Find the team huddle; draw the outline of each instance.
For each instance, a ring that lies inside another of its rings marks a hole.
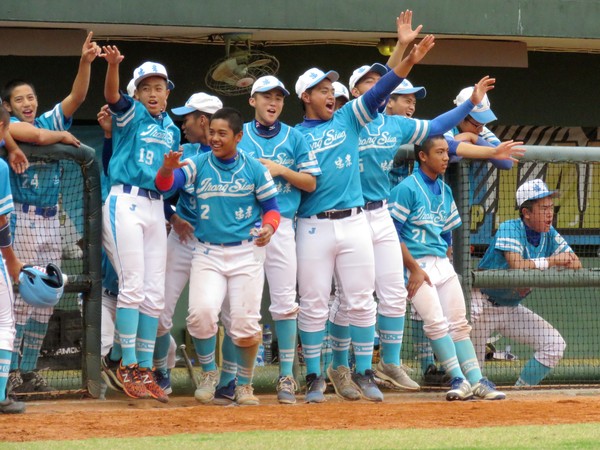
[[[0,411],[21,413],[25,406],[6,395],[7,383],[15,393],[52,390],[36,369],[37,359],[53,308],[34,308],[17,296],[13,304],[10,279],[17,280],[23,263],[60,263],[60,238],[56,212],[60,182],[57,164],[29,164],[12,140],[43,145],[59,142],[79,146],[79,141],[67,131],[88,90],[91,62],[99,56],[108,63],[104,91],[106,103],[97,116],[104,133],[103,166],[103,223],[102,376],[108,386],[134,398],[152,398],[166,403],[171,390],[170,372],[174,365],[173,315],[181,293],[189,282],[189,307],[186,323],[201,370],[194,396],[200,403],[258,405],[251,381],[262,335],[260,310],[265,276],[278,346],[279,376],[275,387],[280,404],[295,404],[298,386],[292,370],[299,335],[306,367],[305,402],[323,403],[328,379],[338,396],[348,400],[384,401],[380,384],[411,391],[421,388],[403,369],[401,356],[407,306],[410,302],[413,337],[423,376],[433,370],[444,373],[449,383],[446,400],[498,400],[506,397],[481,373],[486,342],[494,331],[532,346],[536,352],[521,372],[517,385],[537,385],[560,360],[566,344],[554,327],[520,303],[532,290],[474,289],[470,324],[462,288],[451,261],[452,232],[462,224],[450,187],[442,180],[449,163],[475,157],[506,171],[523,152],[518,142],[500,142],[485,125],[495,119],[487,94],[496,80],[487,76],[458,94],[455,107],[429,121],[414,118],[416,100],[426,97],[426,88],[413,86],[406,78],[435,44],[430,34],[404,54],[422,28],[412,28],[412,12],[406,11],[397,18],[398,44],[386,64],[364,65],[353,71],[347,90],[336,71],[312,68],[299,75],[294,92],[303,105],[304,119],[294,127],[279,121],[286,98],[294,96],[275,76],[263,76],[253,83],[249,100],[255,117],[245,124],[240,113],[209,93],[193,93],[183,106],[170,109],[183,123],[180,131],[167,111],[168,94],[175,87],[162,63],[145,62],[136,68],[124,94],[118,69],[124,57],[116,46],[99,47],[88,35],[72,92],[52,110],[36,119],[37,98],[30,82],[9,82],[2,95],[6,109],[0,121],[9,155],[10,170],[0,159],[0,170],[11,174],[0,178],[0,244],[4,260],[0,282]],[[480,264],[480,269],[582,267],[576,255],[552,226],[554,193],[540,180],[529,180],[515,194],[521,218],[502,223]],[[396,155],[403,144],[415,145],[414,168]],[[221,368],[215,363],[219,322],[224,327]],[[379,334],[381,359],[372,366],[375,334]],[[32,240],[37,228],[51,231]],[[323,352],[324,342],[330,342],[331,353]],[[524,338],[518,330],[535,330]]]

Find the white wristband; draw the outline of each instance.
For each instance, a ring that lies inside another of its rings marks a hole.
[[[534,262],[536,268],[542,270],[548,269],[549,267],[549,262],[548,258],[535,258],[531,260]]]

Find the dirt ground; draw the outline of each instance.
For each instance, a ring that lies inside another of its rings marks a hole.
[[[76,399],[27,402],[27,412],[22,415],[0,415],[0,441],[60,440],[99,437],[132,437],[192,433],[216,433],[225,431],[326,429],[380,429],[403,428],[478,427],[485,426],[563,424],[600,422],[600,390],[590,389],[552,391],[509,391],[506,401],[488,401],[446,402],[442,392],[398,393],[386,393],[385,402],[377,404],[364,401],[346,402],[333,395],[328,395],[326,404],[314,404],[278,405],[275,395],[260,395],[261,405],[254,407],[225,407],[200,405],[192,397],[172,397],[168,405],[151,400],[132,400],[118,393],[107,400]]]

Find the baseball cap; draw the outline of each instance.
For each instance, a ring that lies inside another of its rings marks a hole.
[[[473,108],[469,115],[478,122],[484,124],[491,122],[497,119],[495,115],[492,111],[490,102],[486,94],[483,98],[481,102]],[[474,88],[472,87],[469,87],[462,89],[454,101],[454,104],[459,105],[463,103],[470,98],[473,92]]]
[[[349,87],[351,91],[362,77],[366,75],[369,72],[373,72],[377,73],[382,76],[386,74],[388,70],[384,65],[377,63],[370,66],[365,65],[358,68],[354,70],[350,78],[349,83]]]
[[[296,83],[295,87],[295,91],[298,97],[301,98],[302,94],[308,89],[316,85],[326,78],[333,82],[337,81],[339,79],[339,75],[336,71],[332,71],[324,72],[317,68],[311,68],[299,77]]]
[[[130,97],[133,97],[135,93],[136,87],[134,81],[136,81],[132,78],[129,82],[126,89],[127,93]]]
[[[391,95],[401,95],[414,94],[416,99],[423,99],[426,95],[426,89],[421,86],[414,87],[408,79],[404,79],[392,92]]]
[[[336,81],[332,83],[334,88],[334,97],[336,98],[340,97],[344,97],[348,100],[350,100],[349,92],[347,88],[341,83]]]
[[[142,80],[148,77],[153,76],[158,76],[163,78],[167,81],[168,89],[170,90],[174,89],[174,85],[172,81],[168,79],[166,68],[162,64],[148,61],[143,63],[143,64],[134,70],[133,75],[134,84],[136,88]]]
[[[201,92],[199,93],[194,93],[186,102],[184,106],[171,109],[172,113],[179,116],[183,116],[195,111],[201,111],[209,114],[213,114],[224,106],[218,97],[206,94],[206,93]]]
[[[516,198],[517,204],[519,208],[528,200],[536,200],[544,198],[551,196],[556,196],[560,193],[557,191],[550,191],[544,181],[540,179],[533,179],[535,180],[530,180],[522,184],[517,190],[516,194]]]
[[[284,85],[279,79],[274,76],[264,76],[257,79],[252,86],[251,92],[251,96],[258,92],[267,92],[274,89],[280,89],[285,96],[290,96],[289,92]]]

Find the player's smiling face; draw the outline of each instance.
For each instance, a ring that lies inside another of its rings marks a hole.
[[[136,89],[136,93],[139,101],[143,104],[151,115],[156,116],[166,109],[167,99],[170,92],[167,88],[167,83],[164,78],[157,76],[152,76],[141,80]]]
[[[534,202],[531,209],[525,208],[523,210],[523,217],[526,225],[534,231],[541,233],[542,232],[548,232],[552,224],[554,213],[554,200],[550,197],[545,197],[547,198],[540,199]]]
[[[416,98],[414,94],[397,94],[391,96],[386,107],[386,113],[389,115],[397,115],[407,117],[413,117],[416,109]]]
[[[249,100],[250,105],[255,108],[255,119],[263,125],[268,126],[272,125],[277,120],[281,113],[284,105],[284,95],[282,91],[276,88],[264,93],[256,92]]]
[[[231,128],[228,121],[224,119],[213,119],[210,123],[209,131],[210,137],[210,145],[215,156],[222,159],[230,159],[236,156],[237,152],[237,145],[240,141],[243,135],[243,131],[236,134]]]
[[[428,152],[421,152],[422,155],[419,167],[431,178],[435,178],[445,172],[448,166],[449,160],[449,149],[446,140],[442,138],[443,139],[436,139],[432,145]]]
[[[14,88],[10,97],[9,102],[4,102],[5,107],[10,113],[21,121],[33,124],[36,116],[38,105],[37,97],[32,87],[27,84],[23,84]]]
[[[305,112],[306,118],[311,119],[329,120],[332,118],[335,108],[335,102],[334,89],[331,81],[326,78],[308,91],[305,91],[302,95],[302,100],[305,105]]]

